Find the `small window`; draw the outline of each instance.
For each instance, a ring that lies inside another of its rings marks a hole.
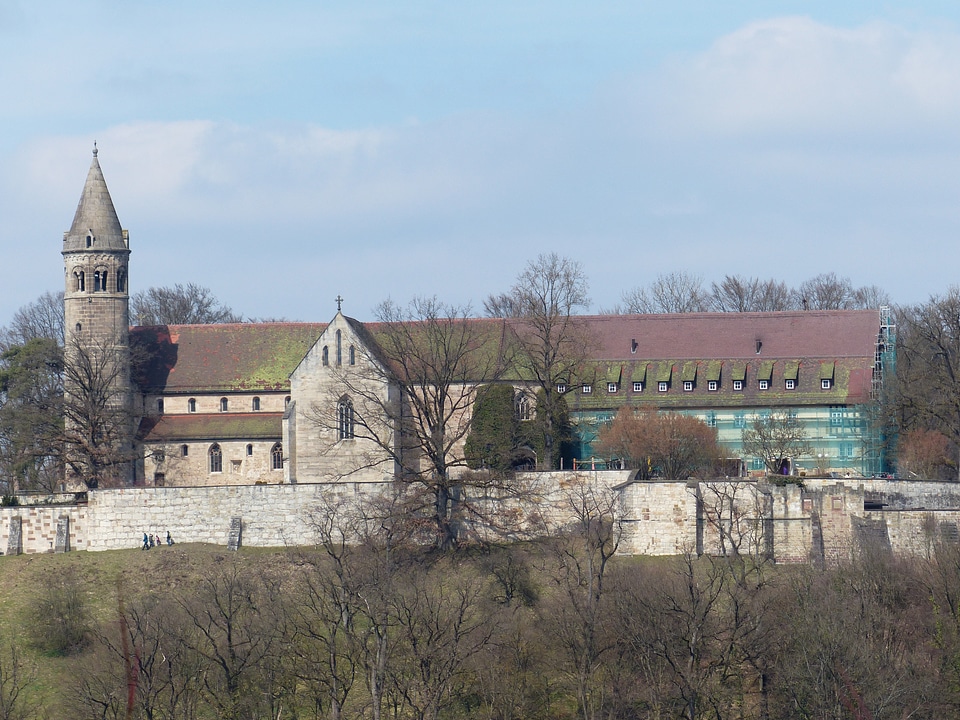
[[[259,397],[254,397],[252,400],[252,411],[259,411],[261,410],[260,399]]]
[[[769,380],[759,380],[759,389],[762,390],[768,390],[769,388]]]
[[[210,473],[222,473],[222,452],[220,446],[217,444],[213,444],[208,451],[209,463],[209,469]]]
[[[662,381],[658,382],[658,391],[661,392],[666,392],[668,391],[669,383],[665,381]]]
[[[683,381],[683,389],[685,392],[689,392],[693,390],[694,389],[694,385],[693,381]]]
[[[195,413],[196,411],[196,399],[191,397],[188,401],[188,412],[191,413]]]
[[[220,412],[228,412],[228,398],[222,397],[220,400]]]
[[[585,385],[582,385],[582,394],[591,394],[592,392],[592,385],[587,384],[583,384]]]
[[[284,400],[284,405],[285,409],[289,405],[291,401],[291,397],[290,396],[286,396]]]
[[[738,413],[734,415],[734,427],[738,429],[742,429],[746,427],[746,419],[744,413]]]
[[[189,447],[187,444],[183,444],[180,449],[181,451],[181,456],[186,457],[189,455]]]
[[[353,345],[349,345],[348,356],[349,365],[354,366],[356,363],[355,352],[355,348]]]
[[[556,389],[558,394],[563,394],[567,392],[567,388],[566,384],[562,383],[558,384]]]
[[[794,390],[796,387],[796,381],[792,379],[789,379],[785,380],[785,389],[788,390]]]
[[[88,234],[86,237],[86,247],[89,248],[92,246],[93,239],[92,235]]]
[[[280,443],[276,443],[271,450],[271,470],[283,470],[283,461],[282,446]]]
[[[157,412],[161,414],[164,412],[164,402],[163,398],[158,398],[157,401]]]
[[[743,381],[741,380],[734,380],[733,383],[733,390],[736,391],[742,391],[743,389]]]
[[[78,333],[80,333],[82,329],[82,324],[80,323],[76,323],[75,327],[75,331]]]
[[[842,408],[832,407],[830,410],[830,425],[833,427],[841,427],[843,424],[843,413]]]
[[[719,386],[718,381],[714,380],[710,380],[709,382],[708,380],[708,391],[717,391]]]
[[[162,464],[165,460],[165,451],[161,449],[154,452],[154,461],[158,464]]]
[[[635,393],[639,393],[643,391],[643,383],[641,382],[634,382],[633,385],[633,392]]]
[[[832,380],[827,378],[823,378],[822,380],[821,378],[821,388],[824,389],[831,389],[832,385]]]
[[[609,394],[613,394],[617,393],[618,389],[618,384],[610,381],[607,385],[607,391]]]
[[[253,454],[253,445],[251,444],[247,444],[246,449],[246,455],[248,456],[252,456]]]
[[[518,395],[516,402],[516,414],[518,419],[522,421],[527,421],[531,419],[531,405],[529,397],[522,393]]]
[[[708,412],[705,418],[705,424],[709,427],[717,427],[717,418],[716,413],[712,412]]]

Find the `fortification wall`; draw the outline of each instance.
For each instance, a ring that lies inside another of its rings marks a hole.
[[[56,550],[80,550],[87,549],[86,539],[89,535],[88,506],[83,504],[71,505],[26,505],[0,508],[0,552],[7,554],[29,553],[30,554],[52,552]],[[61,537],[61,547],[57,546],[58,528],[62,528],[66,526],[66,538]],[[64,538],[68,544],[63,546]]]

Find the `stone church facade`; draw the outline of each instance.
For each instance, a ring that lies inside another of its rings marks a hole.
[[[400,453],[385,451],[403,444],[395,418],[402,417],[404,400],[379,349],[372,326],[338,313],[327,323],[254,323],[144,327],[129,327],[130,237],[121,227],[95,153],[71,229],[64,236],[66,347],[94,345],[116,347],[124,369],[114,380],[114,401],[129,412],[131,463],[118,476],[120,485],[207,486],[332,482],[369,483],[388,481],[398,473]],[[581,467],[605,462],[592,449],[598,431],[621,407],[649,407],[694,415],[715,428],[730,457],[742,459],[746,471],[757,470],[757,458],[743,457],[739,433],[755,418],[771,412],[788,412],[803,422],[814,450],[809,457],[791,459],[795,470],[818,468],[855,474],[882,470],[881,440],[870,433],[869,413],[888,366],[893,338],[881,312],[874,311],[803,312],[578,317],[590,339],[582,378],[557,388],[567,399],[576,435],[574,458]],[[355,422],[370,402],[384,410],[379,444],[358,437]],[[516,388],[519,412],[526,414],[535,391],[517,375],[507,373],[503,380]],[[503,344],[524,328],[511,320],[470,320],[491,325]],[[469,422],[468,409],[455,422]]]

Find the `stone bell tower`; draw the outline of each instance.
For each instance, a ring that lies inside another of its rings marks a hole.
[[[65,274],[64,300],[65,360],[68,366],[65,376],[67,482],[73,486],[81,482],[89,486],[126,484],[132,481],[133,397],[130,374],[128,263],[130,253],[127,231],[122,229],[100,167],[95,144],[92,161],[71,228],[64,234],[62,251]]]

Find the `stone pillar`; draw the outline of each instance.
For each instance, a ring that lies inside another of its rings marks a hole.
[[[69,530],[69,516],[63,515],[58,518],[56,534],[55,547],[54,549],[55,553],[62,553],[70,551]]]
[[[231,519],[228,537],[228,550],[236,551],[241,547],[242,541],[242,517],[233,517]]]
[[[22,553],[22,519],[19,515],[10,519],[10,524],[8,542],[6,553],[8,555],[18,555]]]

